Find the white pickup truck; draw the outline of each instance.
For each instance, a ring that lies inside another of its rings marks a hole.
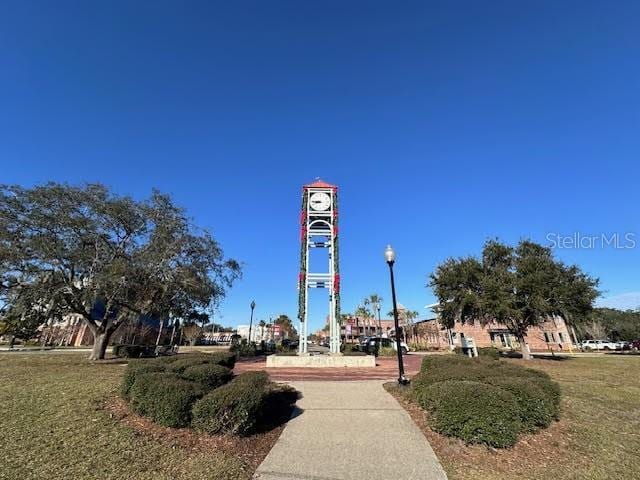
[[[586,340],[581,343],[581,350],[614,350],[621,349],[621,345],[619,343],[608,340]]]

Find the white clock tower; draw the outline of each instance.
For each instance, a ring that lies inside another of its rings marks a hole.
[[[306,340],[309,334],[308,321],[308,289],[315,288],[329,289],[329,322],[330,352],[336,354],[340,352],[340,328],[338,322],[340,307],[340,284],[338,246],[338,220],[337,187],[317,179],[315,182],[304,186],[302,192],[300,273],[298,282],[300,331],[299,354],[307,354]],[[317,272],[309,272],[309,253],[311,248],[318,248],[325,249],[328,253],[327,268]]]

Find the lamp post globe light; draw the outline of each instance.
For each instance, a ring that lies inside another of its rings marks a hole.
[[[256,305],[255,300],[253,300],[250,305],[251,310],[250,323],[249,334],[248,343],[251,344],[251,343],[252,324],[254,311]]]
[[[402,385],[406,385],[410,382],[405,376],[402,354],[397,307],[393,268],[396,257],[395,252],[389,244],[385,250],[384,254],[386,263],[388,264],[390,272],[390,277],[392,296],[396,344],[399,372],[398,383]]]

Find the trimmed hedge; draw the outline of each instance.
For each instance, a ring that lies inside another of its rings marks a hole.
[[[130,358],[155,357],[155,346],[141,345],[121,344],[117,344],[112,347],[112,352],[114,356],[121,358]]]
[[[257,388],[263,388],[267,386],[269,382],[269,378],[268,374],[264,371],[250,371],[239,375],[232,381],[236,383],[249,384]]]
[[[225,433],[239,435],[245,435],[251,432],[263,414],[267,397],[266,387],[268,383],[268,375],[264,372],[247,372],[236,377],[233,381],[214,390],[196,402],[193,408],[193,414],[192,427],[210,434]]]
[[[202,353],[198,354],[190,354],[184,355],[170,363],[168,367],[169,370],[180,374],[190,367],[197,365],[207,364],[220,365],[231,369],[235,366],[236,356],[234,353],[226,352],[219,352],[211,354]]]
[[[217,369],[216,371],[226,379],[221,383],[214,379],[214,373],[205,374],[206,368],[200,369],[201,374],[193,373],[189,374],[186,378],[192,375],[199,375],[203,380],[203,385],[207,388],[213,388],[230,380],[230,373],[227,369],[231,369],[235,364],[235,355],[227,352],[221,352],[213,354],[201,354],[177,355],[158,357],[151,359],[130,360],[124,374],[121,386],[121,394],[125,399],[129,399],[129,392],[135,381],[136,375],[144,373],[172,372],[178,375],[183,375],[185,371],[195,366],[205,365],[225,367],[224,371]],[[227,371],[229,375],[227,379]]]
[[[448,435],[453,435],[471,443],[483,443],[495,447],[512,445],[520,431],[534,431],[548,426],[553,419],[558,419],[561,395],[558,384],[552,381],[547,373],[492,358],[472,358],[456,355],[426,356],[422,363],[421,372],[413,378],[411,394],[414,400],[433,414],[434,429]],[[505,408],[508,421],[501,426],[502,430],[499,435],[492,426],[483,422],[493,422],[491,409],[487,410],[487,415],[479,415],[477,411],[478,405],[483,403],[483,395],[488,395],[487,400],[492,402],[507,398],[496,394],[493,389],[498,389],[509,395]],[[518,426],[509,420],[513,402],[518,419]],[[468,384],[485,386],[472,395]],[[448,424],[447,416],[459,423],[456,427]],[[457,398],[447,399],[448,394]],[[510,433],[503,430],[507,428],[511,428]],[[451,386],[452,383],[465,385]]]
[[[480,443],[499,448],[508,447],[514,445],[521,430],[520,410],[517,401],[513,394],[498,387],[478,382],[449,380],[431,385],[425,389],[421,397],[421,405],[431,413],[430,424],[435,431],[450,436],[454,436],[463,440],[468,443]]]
[[[169,427],[184,427],[190,425],[192,405],[205,393],[200,385],[180,378],[172,373],[161,372],[159,373],[146,373],[137,375],[134,384],[130,390],[131,406],[136,413],[148,417],[158,424]]]
[[[484,358],[497,360],[501,357],[500,350],[494,347],[479,347],[481,348],[477,348],[478,354],[479,357]]]
[[[471,365],[473,360],[465,356],[450,354],[440,354],[436,355],[428,355],[424,357],[421,366],[421,372],[425,372],[430,370],[453,365],[458,365],[462,364]]]
[[[498,377],[489,379],[488,378],[487,383],[498,387],[511,393],[515,398],[519,408],[520,420],[525,431],[534,431],[541,428],[547,428],[555,417],[555,407],[550,397],[534,382],[526,378],[512,378]]]
[[[121,386],[121,395],[126,399],[130,399],[129,394],[132,387],[133,386],[137,376],[142,374],[163,372],[167,369],[165,366],[158,362],[150,360],[140,360],[136,361],[130,361],[127,366],[124,374]]]
[[[256,354],[256,346],[253,344],[239,343],[241,344],[234,344],[230,346],[230,351],[235,353],[240,357],[254,357]]]
[[[208,390],[214,389],[229,382],[232,377],[232,373],[230,369],[220,365],[210,364],[193,365],[185,369],[181,376],[184,379],[198,383]]]

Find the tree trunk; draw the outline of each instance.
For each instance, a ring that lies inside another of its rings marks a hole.
[[[522,357],[525,360],[531,360],[532,358],[528,348],[526,344],[525,339],[523,336],[517,336],[518,340],[520,344],[521,349]]]
[[[162,336],[164,322],[163,318],[160,322],[158,334],[156,340],[156,347],[160,345],[160,341]]]
[[[89,357],[90,360],[101,360],[105,358],[106,350],[111,336],[111,332],[95,332],[94,335],[94,342],[91,353]]]

